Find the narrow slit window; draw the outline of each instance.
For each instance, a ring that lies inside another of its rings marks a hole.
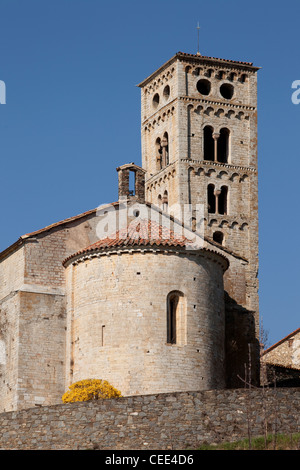
[[[186,307],[184,295],[181,291],[173,291],[168,294],[167,299],[167,344],[171,345],[177,344],[175,345],[181,346],[186,344]]]
[[[177,294],[173,294],[169,297],[168,301],[168,305],[167,332],[167,342],[170,344],[176,344],[176,315],[179,301],[179,297]]]
[[[101,346],[104,346],[104,335],[105,325],[102,325],[101,332]]]

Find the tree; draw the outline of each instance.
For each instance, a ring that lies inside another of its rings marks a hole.
[[[122,397],[121,392],[116,389],[105,380],[97,379],[85,379],[77,382],[69,386],[69,390],[62,396],[62,400],[64,403],[68,403],[84,401]]]

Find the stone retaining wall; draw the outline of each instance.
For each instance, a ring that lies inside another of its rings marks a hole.
[[[176,450],[195,449],[203,442],[215,443],[228,440],[234,441],[248,436],[248,422],[253,436],[263,435],[265,411],[269,431],[286,432],[300,432],[300,388],[288,389],[266,390],[264,395],[263,390],[233,390],[188,392],[130,397],[91,402],[58,405],[32,408],[19,411],[0,414],[0,449],[62,450],[66,449],[145,450]]]

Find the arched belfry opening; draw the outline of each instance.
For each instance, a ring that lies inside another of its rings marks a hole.
[[[216,211],[216,200],[215,191],[215,187],[213,184],[209,184],[207,190],[207,197],[208,209],[208,213],[215,213]]]
[[[133,163],[129,163],[121,166],[117,168],[118,174],[118,192],[119,200],[133,198],[141,203],[145,202],[145,170],[138,166]]]
[[[156,170],[158,171],[164,168],[169,165],[169,137],[167,132],[165,132],[162,137],[162,138],[158,137],[155,142],[156,162]]]
[[[229,130],[223,127],[220,131],[218,140],[217,149],[217,161],[221,163],[228,163],[229,149]]]
[[[228,213],[228,186],[223,186],[219,189],[215,189],[215,186],[213,184],[209,184],[207,188],[207,201],[208,213],[224,215]]]
[[[156,140],[155,144],[156,154],[156,168],[157,170],[161,170],[162,168],[162,154],[161,139],[158,137]]]
[[[215,157],[215,153],[214,146],[215,146],[213,136],[213,128],[210,126],[205,126],[204,129],[203,133],[204,139],[204,160],[213,161],[214,161]]]
[[[163,206],[163,210],[167,211],[168,209],[168,191],[166,190],[165,189],[162,201]]]
[[[204,145],[203,143],[204,160],[213,161],[221,163],[228,163],[229,157],[229,145],[230,131],[226,128],[222,128],[217,134],[212,127],[208,125],[204,127],[203,131],[203,135]]]
[[[218,213],[222,215],[224,215],[228,213],[227,201],[228,195],[228,189],[226,186],[222,186],[218,199]]]
[[[168,165],[169,163],[169,139],[168,134],[169,133],[165,132],[162,139],[161,143],[162,149],[162,166],[164,167]]]

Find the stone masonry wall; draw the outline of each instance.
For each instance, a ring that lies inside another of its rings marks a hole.
[[[101,219],[94,210],[67,222],[22,237],[24,241],[20,247],[16,246],[15,251],[1,252],[0,273],[0,411],[5,412],[37,405],[50,405],[58,402],[64,390],[65,350],[65,329],[66,325],[65,304],[65,271],[62,262],[65,257],[97,241],[97,225]]]
[[[300,393],[298,389],[291,389],[265,390],[265,400],[262,390],[245,390],[189,392],[131,397],[83,403],[64,404],[48,407],[40,407],[14,412],[0,414],[0,449],[57,450],[97,449],[104,450],[175,450],[196,449],[203,442],[214,443],[237,440],[248,437],[248,422],[252,436],[264,435],[264,404],[266,409],[268,432],[274,431],[275,424],[278,433],[286,433],[299,432]]]

